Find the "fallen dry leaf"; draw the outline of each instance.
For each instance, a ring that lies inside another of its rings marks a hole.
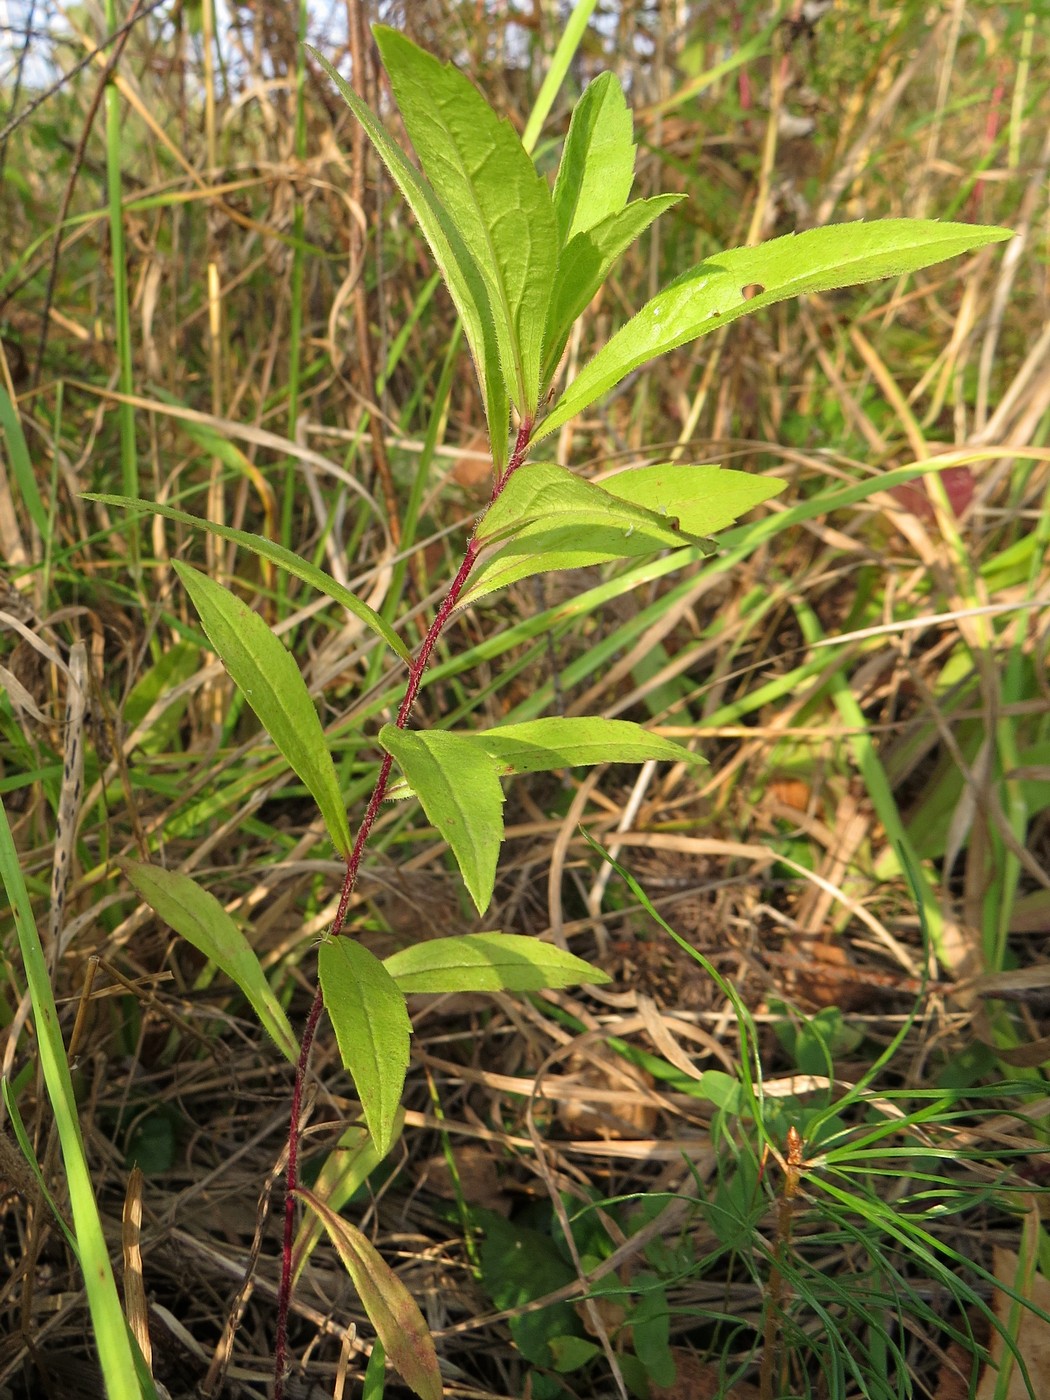
[[[650,1400],[760,1400],[760,1393],[757,1387],[747,1382],[739,1382],[727,1391],[723,1389],[719,1367],[704,1362],[694,1353],[684,1348],[671,1348],[676,1367],[676,1380],[671,1386],[663,1387],[650,1385],[649,1392]]]
[[[620,1139],[651,1136],[655,1129],[658,1113],[657,1106],[646,1092],[656,1083],[647,1072],[610,1055],[608,1070],[601,1062],[609,1052],[593,1049],[588,1056],[573,1054],[568,1061],[569,1074],[559,1085],[557,1115],[561,1124],[573,1135]],[[638,1092],[632,1092],[626,1085],[632,1081],[639,1086]]]
[[[1028,1309],[1021,1313],[1017,1336],[1017,1348],[1024,1360],[1036,1394],[1047,1394],[1050,1389],[1050,1325]],[[1021,1372],[1008,1351],[999,1332],[994,1330],[989,1343],[991,1363],[984,1368],[977,1390],[976,1400],[993,1400],[999,1378],[998,1373],[1005,1357],[1011,1365],[1011,1372],[1004,1400],[1030,1400],[1029,1392]],[[1017,1276],[1019,1257],[1011,1251],[997,1248],[993,1252],[993,1270],[995,1277],[1012,1286]],[[1037,1272],[1027,1292],[1027,1299],[1046,1312],[1050,1312],[1050,1281]],[[1014,1302],[1002,1289],[996,1289],[993,1299],[993,1311],[1004,1326],[1008,1325]]]
[[[505,1217],[510,1215],[511,1200],[503,1191],[497,1165],[490,1149],[480,1144],[467,1144],[454,1149],[453,1153],[460,1189],[464,1200],[469,1206],[489,1209]],[[436,1154],[424,1163],[424,1187],[449,1201],[457,1198],[456,1184],[444,1154]]]

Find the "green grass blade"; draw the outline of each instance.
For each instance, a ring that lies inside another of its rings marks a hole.
[[[7,452],[15,482],[31,519],[44,538],[48,538],[49,532],[48,516],[38,489],[28,449],[17,410],[4,385],[0,382],[0,430],[6,440]]]
[[[240,598],[191,566],[175,561],[174,568],[196,608],[209,641],[280,752],[311,793],[325,821],[336,849],[348,856],[352,844],[343,797],[319,717],[295,659],[262,618]]]
[[[372,630],[406,663],[411,661],[411,652],[386,621],[368,605],[322,570],[292,551],[266,537],[218,524],[170,506],[140,499],[102,493],[84,493],[84,498],[127,509],[155,514],[197,528],[206,530],[243,547],[274,564],[344,607]]]
[[[71,1210],[97,1349],[108,1400],[141,1400],[142,1392],[136,1373],[136,1365],[93,1190],[76,1111],[76,1102],[46,962],[6,813],[0,801],[0,872],[12,909],[23,964],[33,1007],[37,1051],[57,1128],[68,1187]]]
[[[558,44],[522,136],[522,145],[527,152],[532,153],[540,133],[582,40],[588,23],[595,9],[597,0],[578,0],[572,10]]]
[[[833,289],[919,269],[955,255],[1010,237],[1010,230],[965,224],[940,224],[935,221],[886,219],[816,228],[751,247],[737,248],[713,255],[661,291],[617,332],[579,374],[532,438],[537,442],[579,413],[639,366],[760,308],[802,294]],[[743,293],[755,285],[761,290],[749,299]]]

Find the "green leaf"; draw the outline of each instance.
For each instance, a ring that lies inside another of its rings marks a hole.
[[[407,731],[388,724],[379,733],[379,744],[396,759],[413,791],[417,794],[426,815],[450,847],[479,913],[484,913],[491,899],[503,830],[502,806],[503,796],[494,761],[467,737],[445,731]]]
[[[552,528],[565,526],[578,533],[590,526],[611,526],[624,532],[639,530],[647,531],[660,542],[654,548],[681,546],[695,541],[682,536],[676,519],[663,511],[631,503],[559,465],[551,463],[527,463],[517,470],[475,528],[475,538],[486,545],[510,538],[517,542],[544,535]]]
[[[679,195],[661,195],[648,199],[635,201],[619,212],[611,214],[595,227],[576,234],[562,251],[548,315],[541,383],[547,384],[557,367],[572,327],[604,282],[614,263],[654,220],[684,197]]]
[[[565,1374],[580,1368],[601,1354],[602,1350],[598,1344],[577,1336],[549,1337],[548,1343],[551,1353],[553,1370]]]
[[[42,535],[47,538],[49,527],[48,514],[40,495],[31,459],[18,412],[4,385],[0,381],[0,436],[6,440],[8,459],[10,463],[13,478],[31,519]]]
[[[147,1391],[136,1377],[135,1345],[121,1307],[110,1258],[110,1247],[103,1229],[91,1171],[84,1147],[77,1103],[45,953],[35,921],[19,855],[0,794],[0,878],[10,908],[33,1012],[32,1066],[42,1074],[62,1154],[62,1180],[69,1203],[76,1242],[75,1255],[82,1270],[94,1342],[107,1400],[140,1400]],[[3,1086],[9,1112],[15,1104],[5,1076]],[[37,1168],[41,1186],[46,1187]]]
[[[674,281],[647,304],[589,361],[533,436],[534,443],[558,429],[640,365],[744,315],[792,296],[838,288],[885,276],[900,275],[1013,236],[1008,229],[922,220],[886,220],[820,227],[773,240],[755,247],[738,248],[715,255]],[[754,286],[762,289],[748,301],[743,293]]]
[[[380,1157],[385,1156],[394,1140],[403,1085],[408,1065],[411,1028],[403,994],[380,961],[369,951],[345,935],[322,942],[319,953],[319,978],[327,1011],[334,1029],[343,1063],[353,1079],[367,1125]]]
[[[630,470],[596,485],[553,463],[534,463],[519,468],[477,526],[476,538],[487,546],[458,603],[463,607],[495,590],[538,573],[587,566],[689,545],[707,545],[706,532],[723,528],[752,507],[782,491],[784,482],[712,466],[670,464]]]
[[[582,717],[555,717],[496,727],[466,736],[498,761],[500,776],[561,768],[590,766],[608,762],[641,763],[651,760],[704,764],[706,759],[675,742],[648,731],[637,723],[594,716]]]
[[[386,1355],[381,1341],[377,1338],[373,1345],[362,1382],[361,1400],[384,1400],[385,1388]]]
[[[510,408],[500,367],[499,356],[488,292],[474,257],[432,189],[382,127],[368,107],[319,52],[307,45],[365,130],[419,224],[462,322],[485,402],[488,425],[497,471],[505,465]]]
[[[386,958],[383,964],[404,993],[431,993],[504,990],[523,991],[565,987],[581,983],[600,984],[611,980],[608,974],[568,952],[528,936],[489,932],[420,941]]]
[[[651,760],[705,764],[706,759],[675,742],[652,733],[634,722],[592,717],[549,717],[465,734],[446,730],[457,742],[465,743],[488,756],[498,777],[569,767],[583,767],[608,762],[642,763]],[[412,795],[411,784],[404,780],[387,791],[387,798],[399,800]]]
[[[499,1310],[519,1310],[507,1322],[515,1342],[525,1359],[537,1366],[551,1366],[553,1359],[550,1347],[550,1339],[582,1334],[582,1327],[570,1302],[560,1301],[537,1310],[524,1309],[523,1305],[558,1291],[576,1278],[573,1268],[560,1254],[550,1236],[520,1224],[509,1222],[490,1210],[474,1210],[474,1220],[486,1230],[478,1251],[482,1285]]]
[[[179,560],[172,564],[193,602],[210,643],[285,759],[313,796],[339,853],[349,855],[352,843],[336,772],[318,716],[295,660],[262,618],[233,593]]]
[[[124,858],[120,864],[133,887],[151,908],[176,932],[224,972],[246,997],[264,1028],[285,1056],[294,1064],[298,1060],[299,1047],[285,1012],[273,992],[257,957],[246,936],[215,897],[186,874]]]
[[[83,493],[84,498],[109,505],[158,515],[189,526],[202,529],[234,543],[271,562],[342,606],[370,628],[406,663],[411,663],[411,651],[383,618],[377,612],[322,570],[293,552],[265,537],[218,524],[167,505],[155,503],[141,499],[102,493]]]
[[[352,1124],[344,1130],[333,1149],[328,1153],[314,1182],[314,1193],[334,1211],[340,1211],[352,1198],[380,1163],[382,1159],[367,1128]],[[322,1226],[317,1218],[308,1218],[301,1223],[293,1248],[293,1280],[297,1282],[321,1236]],[[400,1137],[404,1124],[404,1111],[400,1108],[395,1118],[392,1143]]]
[[[770,479],[708,467],[644,468],[635,489],[639,497],[651,499],[654,509],[628,498],[634,472],[624,473],[600,487],[555,464],[536,463],[519,468],[477,527],[476,536],[487,547],[458,602],[461,607],[513,582],[543,572],[588,566],[690,545],[713,548],[703,536],[685,528],[671,507],[680,505],[690,521],[714,521],[714,529],[728,523],[752,505],[777,493],[784,485]],[[685,482],[705,489],[707,498],[697,502],[684,487]]]
[[[604,72],[590,83],[574,108],[555,184],[553,200],[557,220],[560,244],[564,246],[577,234],[591,229],[609,216],[622,210],[627,201],[634,178],[635,152],[632,117],[618,79],[613,72]]]
[[[469,79],[454,66],[443,64],[394,30],[377,24],[373,31],[407,130],[426,176],[464,243],[472,252],[487,286],[502,366],[512,400],[522,417],[533,418],[538,407],[543,334],[557,266],[557,228],[550,191],[507,120],[499,119]]]
[[[662,1387],[669,1387],[675,1382],[676,1368],[670,1345],[670,1311],[665,1293],[656,1275],[644,1271],[635,1273],[631,1281],[637,1300],[630,1312],[629,1317],[634,1352],[643,1365],[650,1383]]]
[[[309,1191],[298,1187],[296,1194],[322,1221],[349,1275],[390,1361],[406,1383],[423,1400],[441,1400],[443,1389],[438,1361],[432,1338],[418,1306],[398,1276],[364,1235]]]
[[[672,546],[653,532],[632,527],[588,526],[585,533],[570,524],[532,530],[527,540],[519,537],[481,561],[471,577],[471,584],[460,596],[458,607],[466,607],[490,593],[537,574],[603,564],[623,559],[649,555]],[[679,536],[676,542],[679,547],[696,543],[706,553],[714,552],[711,542],[695,541]]]
[[[786,488],[786,481],[711,465],[658,464],[624,471],[602,482],[603,490],[621,499],[677,519],[680,529],[687,535],[705,536],[725,528],[754,507],[779,494]]]

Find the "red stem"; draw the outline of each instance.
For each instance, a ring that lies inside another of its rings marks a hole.
[[[283,1400],[288,1354],[287,1324],[291,1300],[295,1211],[295,1195],[298,1185],[298,1154],[303,1093],[312,1045],[323,1008],[323,994],[319,984],[303,1032],[293,1088],[288,1141],[281,1276],[278,1295],[275,1352],[274,1400]],[[483,545],[472,534],[459,569],[409,669],[407,685],[394,725],[404,729],[419,691],[430,656],[457,603]],[[358,875],[362,854],[388,788],[393,756],[386,754],[348,859],[341,894],[329,937],[341,936]],[[532,427],[531,419],[524,419],[520,425],[513,452],[504,473],[496,478],[489,502],[491,507],[527,454]]]
[[[1003,101],[1006,90],[1005,83],[1001,78],[994,87],[985,123],[985,147],[987,151],[991,150],[998,136]],[[969,200],[968,215],[971,220],[976,221],[980,219],[985,181],[982,176],[975,181]]]

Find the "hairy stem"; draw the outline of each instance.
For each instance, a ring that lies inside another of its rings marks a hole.
[[[288,1357],[287,1325],[291,1299],[295,1210],[295,1192],[298,1186],[298,1154],[303,1093],[312,1046],[323,1007],[322,991],[318,984],[303,1033],[293,1087],[288,1140],[281,1276],[278,1294],[274,1378],[274,1400],[283,1400]],[[399,729],[406,726],[434,648],[454,609],[482,548],[474,533],[468,543],[461,565],[410,666],[406,688],[394,723]],[[341,894],[328,937],[341,937],[364,850],[388,787],[393,758],[386,754],[347,861]],[[513,451],[505,471],[495,481],[488,506],[492,506],[527,455],[533,423],[527,418],[520,425]]]

